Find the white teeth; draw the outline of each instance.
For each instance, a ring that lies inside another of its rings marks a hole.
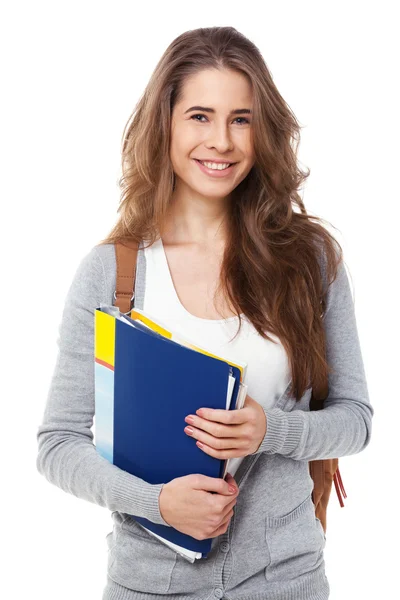
[[[217,163],[198,161],[202,164],[208,168],[216,170],[223,170],[230,166],[232,164],[230,163]]]

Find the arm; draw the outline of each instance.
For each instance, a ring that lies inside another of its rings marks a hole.
[[[342,260],[336,278],[328,288],[326,313],[324,319],[326,335],[326,350],[328,363],[335,371],[329,375],[329,394],[325,400],[323,409],[311,412],[293,409],[290,413],[277,408],[264,409],[267,421],[266,435],[256,453],[265,452],[269,454],[278,453],[296,460],[312,460],[336,458],[357,453],[366,448],[370,441],[373,410],[370,402],[358,334],[353,302],[348,277]]]
[[[37,431],[38,451],[36,465],[39,472],[51,483],[76,496],[109,509],[147,518],[153,522],[168,525],[161,516],[159,505],[159,495],[164,484],[152,485],[110,463],[98,453],[94,444],[92,430],[95,404],[94,389],[94,310],[102,302],[107,302],[105,295],[105,280],[102,262],[95,247],[81,260],[67,295],[59,331],[57,360],[49,390],[42,423]]]

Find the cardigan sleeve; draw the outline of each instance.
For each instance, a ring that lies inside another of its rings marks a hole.
[[[58,354],[49,389],[42,422],[37,431],[38,452],[36,462],[37,470],[50,482],[70,494],[114,511],[118,511],[146,518],[156,523],[169,526],[160,513],[159,498],[163,484],[152,485],[112,464],[98,453],[93,442],[92,426],[94,419],[95,398],[94,393],[94,309],[107,300],[105,296],[105,275],[102,262],[95,246],[80,262],[67,294],[57,340]]]
[[[317,411],[294,410],[286,412],[278,408],[263,408],[267,421],[266,435],[255,453],[265,452],[269,454],[277,453],[296,460],[312,460],[336,458],[357,453],[366,448],[371,438],[372,417],[374,412],[370,402],[368,389],[357,328],[354,304],[343,258],[339,264],[337,277],[329,286],[327,292],[327,304],[324,319],[327,361],[334,371],[328,375],[329,393],[324,402],[324,408]]]

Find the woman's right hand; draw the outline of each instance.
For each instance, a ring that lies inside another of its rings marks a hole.
[[[236,503],[239,489],[233,477],[228,473],[225,479],[209,477],[201,474],[192,474],[174,479],[164,485],[159,496],[159,506],[162,517],[172,527],[199,540],[217,537],[226,532],[233,514],[233,507]],[[229,486],[233,486],[236,490],[233,494],[229,491]]]

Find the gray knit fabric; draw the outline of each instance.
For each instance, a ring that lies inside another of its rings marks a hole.
[[[135,288],[134,307],[136,308],[143,309],[144,303],[146,280],[146,262],[145,253],[143,247],[143,242],[141,242],[139,246],[138,254],[137,259],[137,263],[135,283]]]
[[[272,408],[264,409],[267,419],[267,433],[257,452],[244,458],[235,476],[240,491],[228,531],[214,540],[208,557],[191,563],[146,532],[129,514],[140,516],[168,526],[160,514],[158,499],[163,483],[151,485],[111,464],[98,453],[93,443],[94,389],[94,309],[102,303],[112,304],[116,277],[116,262],[114,244],[94,246],[80,262],[67,294],[58,335],[58,355],[47,398],[43,419],[37,433],[38,446],[37,469],[51,483],[71,494],[112,510],[113,531],[107,535],[108,559],[107,583],[102,600],[152,600],[164,598],[180,600],[207,600],[223,598],[234,600],[326,600],[329,596],[329,584],[325,574],[324,551],[326,540],[321,523],[316,517],[311,496],[313,485],[308,464],[310,460],[348,456],[362,451],[370,442],[373,411],[369,398],[349,281],[342,261],[338,276],[329,288],[327,310],[324,320],[327,340],[327,358],[334,371],[329,377],[329,394],[323,410],[309,412],[311,388],[307,389],[298,403],[290,396],[288,387]],[[141,249],[138,260],[135,306],[143,307],[146,263]],[[330,502],[338,501],[333,489]]]

